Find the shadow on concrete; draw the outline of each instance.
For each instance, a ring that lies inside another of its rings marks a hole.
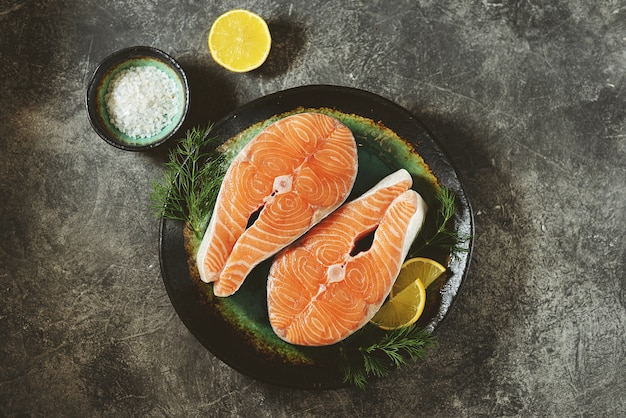
[[[502,361],[506,356],[506,346],[514,343],[507,338],[515,338],[514,324],[528,308],[524,298],[530,277],[530,254],[533,232],[529,216],[520,197],[524,191],[516,190],[519,186],[508,167],[509,161],[498,161],[485,146],[487,139],[481,136],[488,133],[489,129],[478,125],[468,126],[461,120],[450,120],[444,116],[432,113],[415,105],[410,110],[436,138],[458,173],[474,211],[475,229],[473,240],[473,256],[470,265],[470,271],[451,310],[436,332],[439,346],[435,357],[415,366],[425,381],[446,385],[446,390],[458,393],[465,391],[467,382],[483,382],[485,386],[497,386],[507,382],[496,382],[494,369],[498,360]],[[502,410],[502,414],[513,412]]]
[[[296,59],[300,54],[305,43],[307,34],[304,25],[284,17],[280,17],[268,21],[268,24],[272,38],[272,45],[269,56],[264,64],[256,71],[263,77],[272,78],[286,73]]]

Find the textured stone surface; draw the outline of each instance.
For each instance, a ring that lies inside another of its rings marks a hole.
[[[0,416],[363,416],[623,416],[626,412],[626,312],[625,308],[626,188],[626,6],[621,1],[358,1],[258,2],[1,0],[0,11]],[[191,80],[192,110],[187,125],[206,124],[247,101],[284,88],[317,83],[353,86],[382,95],[410,109],[438,138],[461,174],[476,215],[475,251],[469,277],[451,313],[436,334],[438,343],[428,357],[370,384],[366,390],[301,391],[272,387],[237,373],[210,354],[190,334],[175,314],[162,284],[157,252],[158,224],[148,207],[151,182],[160,177],[167,149],[138,154],[120,151],[103,143],[90,128],[84,108],[85,83],[98,61],[116,49],[142,43],[166,50],[183,64]],[[205,44],[211,20],[233,6],[253,9],[268,20],[275,41],[268,63],[251,74],[229,74],[212,62]]]

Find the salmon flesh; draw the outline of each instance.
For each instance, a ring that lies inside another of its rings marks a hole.
[[[299,240],[279,253],[275,258],[269,273],[267,289],[267,304],[270,323],[275,333],[286,342],[299,345],[314,346],[330,345],[342,340],[366,324],[379,309],[390,292],[409,249],[424,221],[426,210],[426,204],[419,194],[411,189],[412,179],[407,170],[401,169],[385,178],[357,199],[345,204],[322,221]],[[358,243],[373,235],[373,239],[367,248],[358,248]]]
[[[317,113],[301,113],[278,120],[259,133],[237,154],[227,170],[218,195],[212,216],[197,253],[196,260],[201,279],[205,282],[214,282],[213,291],[216,296],[229,296],[237,291],[250,271],[257,265],[292,243],[343,203],[352,190],[358,169],[356,142],[350,129],[333,117]]]

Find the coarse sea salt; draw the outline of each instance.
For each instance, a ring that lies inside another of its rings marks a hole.
[[[133,66],[118,72],[110,82],[106,93],[104,97],[107,110],[111,123],[122,132],[132,138],[147,138],[155,135],[162,131],[172,120],[177,113],[178,93],[176,82],[163,71],[153,66]]]

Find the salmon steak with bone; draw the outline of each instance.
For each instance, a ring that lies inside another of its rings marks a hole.
[[[229,296],[237,291],[253,268],[292,243],[345,202],[353,187],[358,169],[358,161],[356,143],[351,130],[337,119],[320,113],[308,112],[289,116],[272,123],[247,143],[232,161],[224,176],[208,226],[197,251],[196,262],[202,282],[213,282],[213,291],[216,296]]]
[[[410,247],[423,224],[426,212],[426,204],[419,194],[411,189],[412,179],[407,170],[401,169],[385,178],[361,196],[342,206],[312,229],[300,240],[277,255],[270,269],[267,287],[267,303],[270,323],[275,333],[282,339],[293,344],[311,346],[329,345],[341,341],[365,325],[381,307],[391,290]],[[373,233],[370,248],[357,249],[358,242]]]

